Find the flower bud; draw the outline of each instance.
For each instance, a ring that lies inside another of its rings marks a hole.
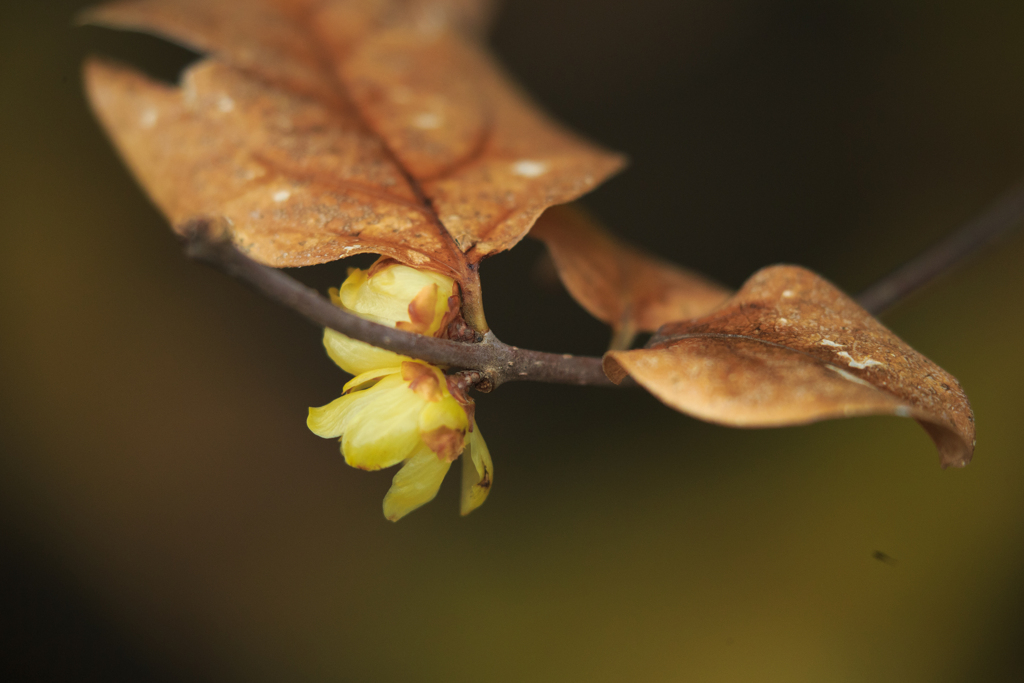
[[[381,260],[369,270],[351,269],[347,278],[339,290],[331,290],[331,297],[335,305],[368,320],[407,331],[433,336],[443,331],[458,311],[459,304],[453,279],[433,271],[419,270],[388,260]],[[324,344],[329,356],[345,371],[357,375],[379,368],[396,368],[403,362],[411,359],[348,337],[328,328],[324,335]]]

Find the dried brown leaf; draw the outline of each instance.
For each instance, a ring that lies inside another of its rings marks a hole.
[[[490,3],[471,0],[136,0],[106,4],[84,15],[88,23],[155,33],[212,54],[186,71],[180,88],[167,87],[129,69],[93,60],[86,68],[87,90],[95,110],[133,171],[178,231],[197,219],[225,217],[237,244],[255,258],[274,267],[316,264],[360,252],[382,253],[407,263],[444,270],[464,283],[475,278],[474,262],[517,243],[547,205],[568,201],[593,188],[622,165],[622,158],[582,141],[545,118],[521,95],[475,41],[485,26]]]
[[[974,445],[974,418],[968,399],[956,379],[907,345],[834,286],[803,268],[777,265],[758,272],[723,307],[701,319],[664,325],[646,349],[608,352],[604,369],[615,382],[629,375],[669,406],[707,421],[738,427],[766,427],[803,424],[825,419],[872,414],[889,414],[916,418],[936,443],[944,466],[964,466],[972,457]]]
[[[530,235],[546,243],[560,278],[572,296],[593,316],[617,329],[653,332],[666,323],[705,315],[726,300],[731,292],[697,274],[663,260],[626,244],[601,227],[587,212],[572,204],[549,208],[537,222]]]
[[[463,275],[463,257],[440,225],[422,205],[398,166],[388,160],[381,142],[361,130],[355,117],[342,110],[325,107],[313,100],[295,97],[215,60],[205,60],[185,74],[181,88],[167,87],[130,69],[94,60],[87,65],[86,75],[91,101],[134,173],[178,231],[184,231],[192,219],[222,216],[229,221],[235,243],[259,261],[278,267],[321,263],[359,252],[381,253],[413,265],[432,263],[456,277]]]

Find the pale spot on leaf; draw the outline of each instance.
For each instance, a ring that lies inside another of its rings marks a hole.
[[[434,130],[440,128],[443,121],[441,116],[432,112],[425,112],[415,116],[413,119],[413,126],[422,130]]]
[[[881,366],[884,364],[870,358],[860,361],[855,360],[849,353],[844,351],[837,354],[839,356],[848,360],[848,366],[858,369],[863,369],[874,366]]]
[[[145,129],[152,129],[158,121],[158,113],[156,109],[150,108],[144,111],[141,116],[139,122],[141,127]]]
[[[512,165],[513,174],[523,177],[530,178],[536,178],[546,173],[549,169],[549,164],[543,161],[529,160],[519,160]]]
[[[875,388],[870,383],[846,371],[831,365],[825,365],[827,369],[836,373],[845,379],[860,385],[872,388]]]

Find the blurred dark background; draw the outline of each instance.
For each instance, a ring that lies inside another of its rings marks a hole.
[[[695,422],[638,393],[513,384],[479,400],[478,419],[493,454],[497,480],[489,502],[469,518],[458,518],[455,476],[434,502],[393,526],[379,508],[392,474],[351,471],[328,442],[305,430],[305,408],[336,398],[344,378],[322,352],[319,331],[220,274],[184,260],[174,238],[114,154],[84,105],[78,71],[86,53],[111,54],[170,80],[194,56],[153,38],[71,26],[82,1],[5,2],[0,37],[0,678],[12,681],[846,681],[1024,681],[1024,421],[1023,416],[1024,238],[1015,235],[884,317],[892,330],[961,379],[976,409],[979,440],[974,464],[944,472],[925,433],[907,419],[872,418],[769,431],[730,430]],[[854,293],[976,213],[1024,172],[1024,4],[1018,2],[523,0],[504,5],[491,42],[504,63],[553,114],[592,138],[631,155],[633,165],[586,200],[610,227],[643,246],[734,286],[766,263],[800,262]],[[537,275],[541,248],[528,241],[483,268],[488,319],[504,341],[550,350],[600,354],[608,332]],[[345,263],[298,273],[320,287],[341,282]]]

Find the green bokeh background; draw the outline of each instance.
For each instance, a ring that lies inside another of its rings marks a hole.
[[[155,40],[70,25],[82,1],[6,2],[0,27],[0,456],[0,659],[11,680],[257,681],[630,681],[943,682],[1024,680],[1024,415],[1024,237],[1014,236],[884,317],[892,330],[962,380],[976,410],[979,440],[974,464],[943,472],[927,436],[910,420],[871,417],[782,430],[738,431],[707,425],[676,414],[642,393],[512,384],[479,399],[478,418],[494,457],[497,481],[486,505],[465,520],[457,516],[457,481],[448,481],[437,500],[395,525],[384,520],[379,506],[392,474],[355,471],[304,426],[306,408],[337,397],[344,378],[321,351],[319,331],[220,274],[186,261],[170,232],[115,156],[84,105],[78,70],[88,52],[112,54],[172,76],[184,55]],[[763,264],[801,262],[855,292],[980,210],[1024,171],[1024,3],[1002,2],[513,0],[499,14],[492,41],[500,57],[540,102],[571,126],[633,157],[632,167],[587,200],[609,225],[636,242],[735,286]],[[539,246],[528,242],[488,262],[483,271],[488,320],[504,341],[550,350],[600,354],[608,333],[544,278]],[[322,288],[341,280],[344,263],[295,273]]]

